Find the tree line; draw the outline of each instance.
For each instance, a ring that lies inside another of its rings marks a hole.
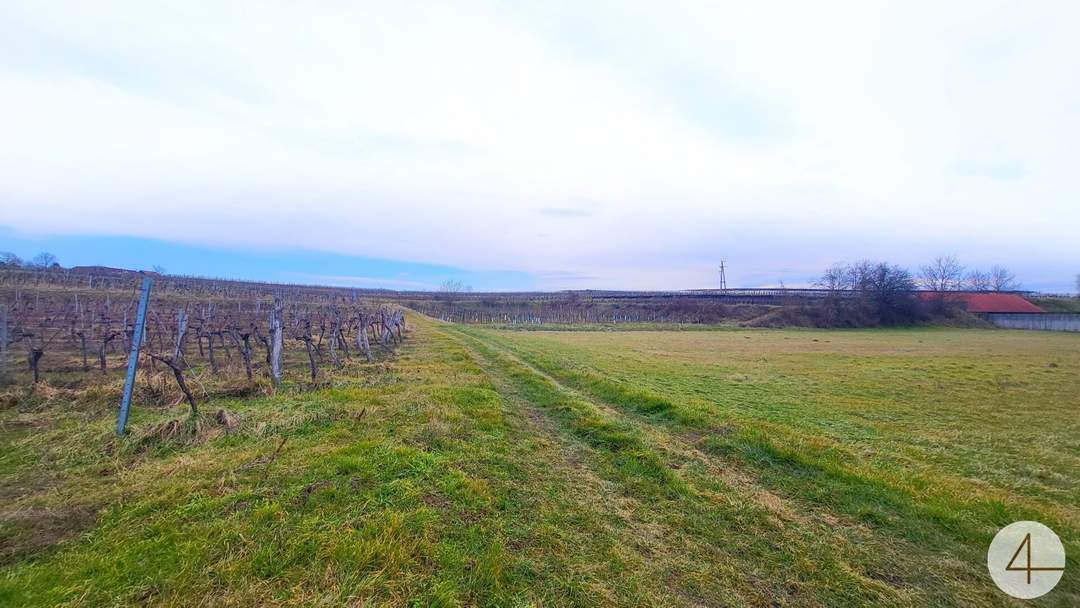
[[[907,291],[914,291],[920,288],[929,291],[951,291],[994,292],[1019,290],[1021,286],[1014,273],[1005,267],[996,265],[987,270],[966,267],[954,256],[943,255],[920,267],[917,276],[901,267],[883,262],[865,260],[852,263],[837,263],[826,270],[815,284],[825,289],[846,290],[871,289],[870,276],[886,274],[891,280],[899,281]]]
[[[0,266],[16,268],[20,267],[34,269],[48,269],[61,268],[57,256],[48,252],[41,252],[29,260],[23,260],[17,255],[11,252],[0,252]]]
[[[953,255],[942,255],[921,266],[916,274],[901,266],[882,261],[864,260],[852,263],[837,263],[825,270],[815,285],[836,294],[824,302],[825,324],[878,325],[902,325],[924,320],[928,315],[948,313],[951,301],[944,296],[948,292],[1003,292],[1020,290],[1020,284],[1012,271],[1003,266],[996,265],[987,270],[966,267]],[[916,293],[921,290],[933,293],[938,297],[918,298]]]

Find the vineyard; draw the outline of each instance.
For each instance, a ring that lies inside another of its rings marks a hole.
[[[402,309],[388,302],[359,297],[360,293],[345,289],[242,283],[157,275],[151,292],[138,364],[148,388],[159,393],[169,392],[164,379],[172,379],[176,393],[197,413],[199,401],[210,398],[210,381],[232,386],[239,381],[250,387],[258,381],[269,381],[274,387],[286,382],[319,383],[353,356],[372,363],[381,352],[387,352],[404,338],[405,322]],[[85,273],[50,270],[4,270],[0,276],[0,371],[7,382],[36,385],[46,379],[52,385],[75,388],[112,380],[124,371],[135,340],[137,303],[142,275],[133,272]]]
[[[425,315],[448,322],[504,326],[541,326],[550,325],[651,323],[706,324],[749,321],[783,305],[804,305],[806,299],[792,296],[724,294],[699,294],[688,292],[560,292],[556,293],[474,294],[439,294],[403,293],[397,295],[402,304]]]
[[[869,310],[867,291],[844,289],[738,289],[670,291],[603,291],[591,290],[552,292],[486,293],[398,292],[394,295],[401,304],[431,317],[454,323],[488,325],[511,328],[586,325],[669,324],[767,326],[865,327],[881,324]],[[914,317],[923,318],[929,311],[921,311]],[[919,305],[912,298],[912,309]]]

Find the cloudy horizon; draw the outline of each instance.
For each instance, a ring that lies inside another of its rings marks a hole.
[[[0,148],[0,251],[66,250],[61,262],[84,264],[131,259],[125,248],[139,242],[203,271],[154,260],[172,270],[200,274],[283,272],[341,282],[430,286],[442,276],[464,276],[483,289],[677,289],[715,286],[717,265],[726,260],[730,285],[805,285],[833,262],[876,257],[914,268],[940,254],[954,254],[970,267],[1009,266],[1029,289],[1072,292],[1080,264],[1080,188],[1075,177],[1080,101],[1080,5],[1068,2],[1028,4],[1003,2],[770,4],[555,2],[302,6],[284,3],[40,3],[0,7],[0,133],[9,145]]]

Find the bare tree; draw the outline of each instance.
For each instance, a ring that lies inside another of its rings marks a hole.
[[[815,286],[832,291],[840,291],[852,289],[853,282],[851,274],[851,266],[844,263],[836,263],[825,271],[819,280],[815,282]]]
[[[454,279],[449,279],[440,284],[439,289],[440,292],[446,294],[454,294],[462,292],[464,290],[464,286],[461,281]]]
[[[940,292],[951,291],[956,291],[962,288],[965,268],[954,256],[950,255],[939,256],[931,263],[920,267],[920,277],[923,287],[927,289]]]
[[[864,290],[866,295],[873,303],[880,323],[887,325],[911,323],[917,316],[917,304],[912,294],[916,286],[915,282],[908,269],[882,262],[873,265],[866,279]]]
[[[23,262],[21,258],[12,252],[4,251],[6,252],[0,252],[0,265],[9,266],[22,266]]]
[[[989,275],[990,279],[990,288],[994,291],[1010,291],[1019,289],[1020,285],[1015,276],[1010,270],[1002,266],[996,265],[991,268]]]
[[[58,265],[58,258],[54,254],[47,252],[41,252],[32,259],[30,263],[31,266],[37,268],[49,268]]]
[[[874,262],[868,259],[863,259],[852,264],[848,272],[851,289],[861,291],[866,291],[871,288],[870,283],[875,267],[882,263]]]
[[[454,300],[456,296],[462,293],[468,293],[472,291],[472,286],[463,284],[460,280],[453,279],[449,279],[440,284],[438,289],[440,296],[448,302],[450,302]]]
[[[972,269],[967,275],[965,282],[966,289],[973,291],[983,292],[992,290],[991,276],[990,273],[977,269]]]
[[[826,270],[818,284],[837,293],[826,300],[826,306],[833,307],[839,306],[848,311],[860,311],[882,325],[894,325],[914,322],[918,317],[917,302],[913,295],[916,285],[909,271],[901,267],[884,262],[864,260],[851,264],[836,264]],[[841,292],[850,292],[850,297],[841,297]]]

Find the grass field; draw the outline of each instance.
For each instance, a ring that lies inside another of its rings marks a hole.
[[[348,365],[323,389],[290,386],[272,396],[218,399],[203,410],[225,407],[241,420],[232,432],[193,420],[194,431],[169,440],[150,433],[155,424],[184,415],[184,407],[136,408],[130,437],[113,440],[115,390],[7,389],[0,418],[0,605],[707,606],[1021,606],[998,591],[985,571],[986,549],[997,528],[1019,519],[1036,519],[1056,529],[1070,557],[1059,588],[1029,605],[1074,606],[1080,599],[1080,336],[1054,333],[938,329],[834,331],[787,330],[514,332],[443,324],[413,316],[409,338],[394,361]]]
[[[1031,298],[1032,302],[1047,312],[1056,313],[1080,313],[1080,297],[1057,297],[1045,298]]]

